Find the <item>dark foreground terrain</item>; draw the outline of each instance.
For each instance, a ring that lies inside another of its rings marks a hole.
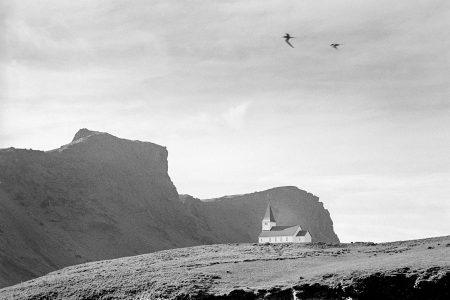
[[[367,243],[358,243],[335,245],[316,244],[308,245],[283,244],[277,245],[237,244],[201,246],[161,251],[156,253],[90,263],[65,268],[42,277],[0,290],[0,299],[450,299],[450,236],[427,239],[379,244]]]

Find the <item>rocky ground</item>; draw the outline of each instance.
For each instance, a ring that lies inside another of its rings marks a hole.
[[[192,247],[161,251],[149,254],[77,265],[59,270],[42,277],[0,290],[0,299],[450,299],[450,235],[446,237],[378,244],[370,243],[357,243],[332,245],[320,244],[303,245],[295,244],[264,245],[254,244],[227,244]]]

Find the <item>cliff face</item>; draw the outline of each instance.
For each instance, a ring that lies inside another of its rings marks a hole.
[[[181,197],[191,213],[194,216],[215,234],[216,238],[222,242],[257,242],[257,238],[261,230],[261,220],[268,203],[270,202],[278,225],[293,225],[300,224],[303,230],[307,230],[311,233],[313,242],[340,243],[333,229],[333,224],[330,215],[318,198],[312,194],[292,186],[286,186],[249,194],[229,196],[201,201],[185,195]]]
[[[72,143],[48,152],[12,149],[0,150],[0,287],[40,275],[65,266],[90,261],[151,252],[158,250],[200,244],[204,242],[196,231],[196,224],[185,212],[176,190],[167,173],[167,149],[156,144],[124,140],[105,133],[80,130]]]
[[[75,136],[72,142],[49,152],[16,149],[12,148],[0,150],[0,287],[26,280],[66,266],[92,261],[152,252],[158,250],[204,244],[255,241],[259,232],[260,222],[267,200],[271,199],[277,217],[291,223],[303,220],[308,224],[307,228],[318,237],[329,236],[331,220],[327,223],[324,216],[328,216],[314,196],[294,188],[276,189],[235,198],[217,199],[207,202],[188,197],[181,201],[175,187],[169,178],[166,148],[152,143],[120,139],[109,134],[82,129]],[[322,241],[337,241],[337,238]],[[316,225],[313,220],[321,220]]]

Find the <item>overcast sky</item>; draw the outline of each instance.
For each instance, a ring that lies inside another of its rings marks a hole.
[[[330,212],[337,232],[342,241],[370,240],[381,241],[417,238],[450,234],[450,38],[450,1],[313,0],[271,1],[266,0],[140,1],[0,1],[0,148],[13,147],[49,150],[69,142],[77,130],[84,127],[113,134],[120,137],[154,142],[168,147],[170,175],[179,192],[205,198],[256,191],[283,185],[295,185],[320,197]],[[287,32],[294,36],[292,49],[280,38]],[[344,44],[338,51],[328,45],[334,42]]]

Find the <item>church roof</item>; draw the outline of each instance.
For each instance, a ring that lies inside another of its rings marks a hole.
[[[273,214],[270,204],[268,204],[266,211],[266,212],[263,219],[266,220],[264,219],[269,219],[269,221],[274,222],[276,222],[274,217]]]
[[[305,236],[308,232],[309,231],[300,230],[297,234],[296,236]]]
[[[272,227],[270,231],[266,231],[264,230],[260,233],[259,237],[266,237],[285,236],[294,236],[294,235],[300,227],[300,225],[297,225],[293,226],[276,226]]]

